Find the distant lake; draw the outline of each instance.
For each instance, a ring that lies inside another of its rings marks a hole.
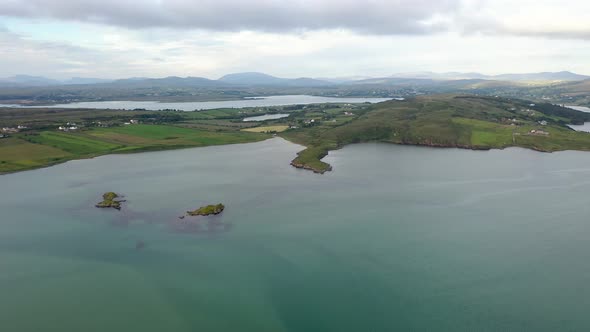
[[[590,122],[586,122],[582,125],[573,125],[571,124],[567,126],[576,131],[585,132],[589,132],[590,134]]]
[[[570,106],[566,105],[565,107],[580,111],[585,112],[586,112],[590,113],[590,109],[589,107],[579,106]]]
[[[302,104],[331,103],[377,103],[393,99],[391,98],[344,98],[326,97],[303,95],[284,95],[278,96],[257,97],[240,100],[226,101],[192,102],[169,102],[147,101],[112,101],[90,102],[84,102],[44,106],[33,106],[36,107],[59,108],[84,108],[107,109],[123,109],[127,110],[138,109],[154,110],[173,109],[188,111],[227,108],[263,107],[272,106],[282,106]],[[0,104],[0,107],[19,107],[32,108],[29,106],[24,106]]]
[[[569,125],[567,126],[577,131],[584,132],[590,132],[590,122],[586,122],[582,125]],[[573,109],[584,112],[586,112],[590,113],[590,109],[589,107],[579,106],[565,106],[565,107]]]
[[[0,176],[0,279],[0,330],[8,332],[49,331],[209,332],[244,331],[310,332],[469,331],[590,331],[589,298],[590,254],[590,153],[570,151],[549,154],[515,148],[481,151],[375,144],[350,145],[325,157],[335,170],[322,176],[290,167],[289,161],[303,148],[278,138],[256,143],[110,156],[74,161],[44,169]],[[227,209],[218,217],[204,218],[198,232],[182,234],[169,226],[186,210],[221,201]],[[123,211],[99,210],[93,206],[107,190],[127,195]],[[218,225],[232,226],[216,232]],[[146,246],[137,251],[139,241]]]
[[[250,117],[244,118],[243,121],[248,122],[262,121],[278,119],[285,118],[289,116],[289,114],[265,114],[265,115]]]

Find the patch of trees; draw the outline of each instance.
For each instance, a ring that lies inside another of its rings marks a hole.
[[[530,108],[546,115],[552,116],[556,116],[565,118],[570,119],[570,124],[582,124],[585,122],[590,122],[590,113],[583,112],[568,108],[548,103],[544,103],[542,104],[538,104],[534,106],[530,106]]]

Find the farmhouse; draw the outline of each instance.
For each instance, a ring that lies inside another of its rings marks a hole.
[[[57,128],[59,129],[57,130],[64,131],[64,132],[77,130],[80,129],[76,126],[61,126]]]
[[[548,136],[549,134],[549,132],[542,130],[538,129],[534,129],[530,131],[530,134],[533,135]]]

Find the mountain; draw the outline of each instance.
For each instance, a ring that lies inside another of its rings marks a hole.
[[[562,71],[560,72],[546,72],[536,73],[514,74],[506,74],[493,76],[493,78],[498,80],[517,81],[578,81],[588,79],[590,79],[590,76],[581,75],[567,71]]]
[[[171,77],[159,78],[138,78],[122,79],[114,81],[110,85],[138,88],[139,87],[207,87],[222,86],[221,82],[200,77],[185,77],[169,76]]]
[[[59,81],[40,76],[16,75],[8,78],[0,79],[0,85],[10,87],[30,87],[45,86],[59,85],[63,84]]]
[[[304,78],[289,79],[285,79],[285,85],[288,86],[299,87],[317,87],[322,86],[333,85],[333,83],[316,79],[302,77]]]
[[[451,80],[474,79],[487,79],[490,77],[479,73],[446,72],[447,73],[423,72],[408,72],[406,73],[398,73],[389,77],[396,78],[413,78],[420,79],[443,80]]]
[[[409,78],[420,79],[443,80],[454,80],[477,79],[488,80],[511,81],[578,81],[588,79],[590,78],[590,76],[581,75],[567,71],[563,71],[559,72],[547,72],[533,73],[513,74],[485,75],[480,73],[472,72],[467,73],[457,72],[436,73],[434,72],[421,72],[399,73],[390,76],[390,78]]]
[[[266,74],[257,72],[247,72],[243,73],[237,73],[225,75],[217,81],[233,85],[267,86],[305,87],[325,86],[334,84],[333,83],[311,78],[300,78],[292,79],[280,78]]]
[[[321,77],[315,78],[316,80],[333,83],[336,84],[341,84],[354,81],[359,81],[373,78],[369,76],[345,76],[343,77]]]
[[[75,77],[61,81],[40,76],[18,75],[11,77],[0,79],[0,88],[5,89],[37,88],[70,89],[98,90],[111,89],[202,89],[213,88],[217,89],[272,88],[293,89],[294,93],[299,88],[306,88],[341,87],[347,89],[355,85],[354,89],[364,86],[392,86],[404,89],[424,89],[429,92],[438,91],[446,91],[452,89],[467,89],[517,87],[532,83],[544,85],[549,84],[556,84],[575,83],[590,79],[590,76],[581,75],[567,71],[549,72],[514,74],[486,75],[474,72],[448,72],[444,73],[426,72],[417,72],[399,73],[386,77],[369,78],[363,77],[356,77],[325,79],[309,78],[305,77],[297,78],[282,78],[258,72],[249,72],[228,74],[217,80],[200,77],[183,77],[173,76],[161,78],[134,77],[125,79],[113,80],[94,78]]]
[[[79,77],[72,77],[72,78],[65,80],[62,81],[63,84],[70,85],[79,85],[94,84],[109,83],[114,81],[115,80],[111,79],[89,78]]]
[[[433,79],[427,78],[416,78],[394,77],[383,77],[381,78],[373,78],[360,80],[356,81],[347,82],[344,84],[355,85],[432,85],[440,82]]]
[[[283,79],[262,73],[256,72],[247,72],[243,73],[239,73],[229,74],[222,77],[218,80],[226,83],[242,85],[269,85],[280,84],[283,80]]]
[[[75,77],[61,81],[40,76],[21,75],[17,75],[11,77],[0,79],[0,86],[9,87],[44,87],[48,86],[69,85],[80,85],[95,84],[112,82],[114,80],[110,80],[95,78],[89,78]]]

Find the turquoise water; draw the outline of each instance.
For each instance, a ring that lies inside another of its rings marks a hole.
[[[335,170],[322,176],[292,168],[288,163],[301,148],[277,138],[260,143],[125,155],[116,155],[75,161],[45,169],[0,176],[0,323],[3,331],[472,331],[588,331],[590,326],[587,310],[590,303],[589,221],[590,154],[575,152],[547,154],[519,149],[496,151],[474,151],[375,144],[354,145],[331,153],[326,159]],[[226,211],[187,233],[175,228],[178,216],[205,203],[225,203]],[[129,201],[122,212],[93,208],[104,191],[124,193]],[[146,244],[144,249],[135,249],[139,240]]]

